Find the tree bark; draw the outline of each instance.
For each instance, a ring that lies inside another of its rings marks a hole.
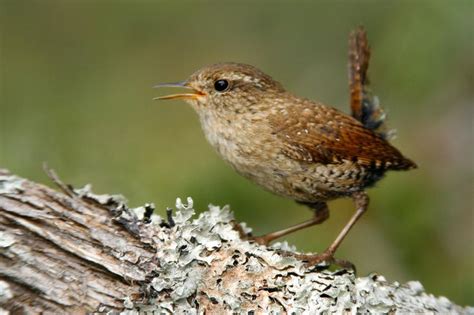
[[[51,170],[47,172],[59,187],[58,191],[13,175],[4,169],[0,171],[0,313],[87,313],[91,312],[132,313],[142,312],[169,313],[293,313],[297,314],[338,313],[375,313],[434,312],[460,314],[474,314],[474,309],[457,306],[444,297],[435,297],[425,293],[419,281],[403,284],[387,282],[383,276],[374,274],[358,279],[352,270],[339,269],[333,272],[323,265],[308,267],[291,255],[296,251],[283,242],[269,248],[244,240],[250,229],[234,221],[229,209],[212,206],[207,211],[195,217],[191,198],[186,205],[177,200],[176,212],[165,219],[153,214],[153,204],[130,210],[123,197],[115,195],[94,195],[88,186],[78,190],[63,184]]]

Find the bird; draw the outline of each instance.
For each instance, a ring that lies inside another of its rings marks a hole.
[[[391,133],[385,127],[385,115],[376,98],[369,89],[367,71],[370,52],[365,30],[361,26],[350,35],[349,72],[352,116],[322,103],[297,96],[284,88],[282,84],[252,65],[232,62],[217,63],[197,70],[184,81],[156,85],[157,88],[171,87],[188,89],[186,93],[171,94],[154,98],[160,100],[180,99],[190,104],[197,114],[206,138],[219,154],[236,172],[274,194],[291,199],[310,208],[314,214],[309,220],[281,230],[252,238],[257,244],[267,245],[272,241],[293,232],[324,222],[329,216],[328,201],[345,197],[353,198],[356,211],[335,239],[324,252],[315,254],[302,254],[297,257],[312,265],[327,262],[336,262],[334,254],[350,230],[368,208],[369,198],[366,191],[382,178],[386,172],[414,169],[418,166],[388,142]]]

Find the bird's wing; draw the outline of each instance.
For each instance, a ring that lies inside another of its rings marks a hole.
[[[283,153],[290,158],[310,163],[337,164],[346,161],[351,161],[359,165],[376,169],[407,169],[417,167],[414,163],[407,159],[384,139],[365,127],[355,119],[332,108],[316,104],[310,103],[289,112],[276,114],[270,117],[274,135],[278,137],[284,144]]]

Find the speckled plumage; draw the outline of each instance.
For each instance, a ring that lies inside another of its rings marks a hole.
[[[331,107],[296,96],[285,90],[281,84],[253,66],[236,63],[222,63],[206,67],[194,73],[185,82],[170,85],[192,89],[193,93],[170,95],[158,99],[182,98],[192,105],[199,116],[206,138],[224,160],[228,162],[237,172],[270,191],[311,207],[315,214],[313,219],[283,230],[255,239],[262,244],[305,227],[320,223],[329,217],[326,201],[343,196],[351,196],[356,203],[357,211],[334,242],[323,255],[306,257],[312,263],[331,258],[347,232],[367,208],[368,198],[364,190],[383,177],[386,170],[404,170],[416,167],[414,163],[405,157],[385,139],[382,131],[376,133],[383,120],[383,112],[378,106],[367,103],[373,101],[365,85],[368,59],[360,59],[352,55],[353,62],[362,62],[362,66],[353,63],[351,75],[356,75],[350,86],[354,88],[351,106],[355,118],[360,114],[360,121]],[[368,50],[368,45],[358,45],[363,48],[362,58]],[[371,116],[371,108],[379,112]]]
[[[233,63],[223,63],[204,68],[198,71],[187,80],[187,84],[195,90],[200,92],[200,96],[186,99],[198,113],[206,138],[217,151],[236,171],[272,192],[305,203],[328,200],[362,190],[382,177],[385,171],[412,168],[414,164],[382,138],[363,126],[359,121],[331,107],[305,99],[297,97],[283,89],[282,85],[252,66]],[[213,83],[220,79],[227,79],[231,85],[228,91],[222,92],[213,91]]]

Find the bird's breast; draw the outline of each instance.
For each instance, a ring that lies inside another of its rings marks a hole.
[[[232,165],[238,172],[246,172],[247,168],[253,172],[263,165],[268,165],[267,161],[273,153],[274,149],[272,142],[271,130],[264,129],[269,125],[260,121],[265,117],[251,116],[241,116],[237,117],[225,116],[220,116],[213,113],[203,113],[200,117],[202,128],[209,143],[214,147],[221,157]]]

